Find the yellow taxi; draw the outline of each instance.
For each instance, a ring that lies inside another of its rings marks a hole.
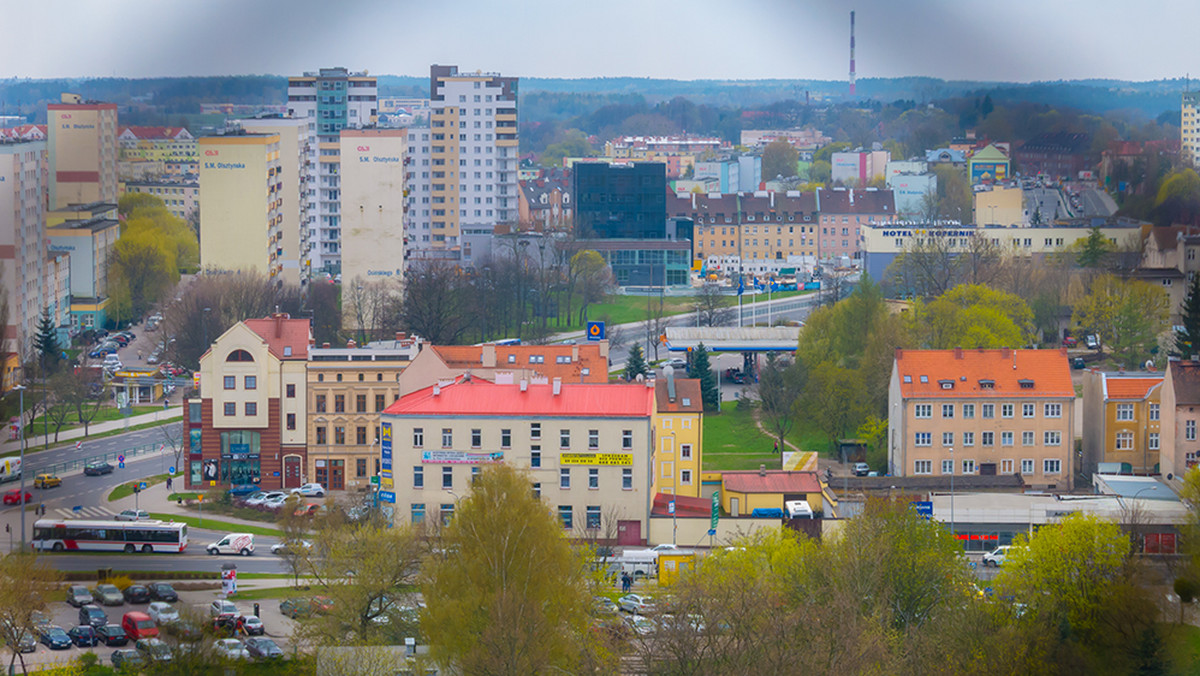
[[[49,488],[61,486],[61,480],[58,476],[51,474],[37,474],[34,480],[34,488]]]

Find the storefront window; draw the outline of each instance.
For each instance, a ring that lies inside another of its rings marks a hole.
[[[202,429],[191,429],[189,432],[189,452],[193,454],[199,454],[202,450]]]
[[[242,430],[221,432],[221,482],[228,484],[243,484],[258,483],[260,478],[260,433],[256,431]]]
[[[198,487],[202,485],[202,461],[198,460],[194,460],[190,462],[190,485],[193,487]]]

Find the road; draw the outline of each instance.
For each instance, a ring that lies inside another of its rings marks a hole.
[[[1116,210],[1116,205],[1111,198],[1099,190],[1093,189],[1085,189],[1080,192],[1083,215],[1085,217],[1107,217],[1112,215]]]
[[[1062,204],[1059,191],[1055,188],[1034,188],[1026,191],[1027,206],[1031,219],[1040,211],[1040,222],[1044,225],[1048,225],[1060,216],[1066,216],[1065,205]]]
[[[76,449],[74,443],[46,450],[31,451],[36,438],[29,438],[26,453],[26,478],[29,483],[41,468],[70,461],[102,456],[108,453],[121,452],[131,448],[152,444],[171,444],[168,433],[177,444],[181,433],[181,422],[177,419],[161,427],[150,428],[102,438],[81,440],[80,448]]]

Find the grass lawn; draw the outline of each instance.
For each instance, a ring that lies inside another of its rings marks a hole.
[[[1166,652],[1169,657],[1173,668],[1169,673],[1182,675],[1200,673],[1196,667],[1200,662],[1200,627],[1184,624],[1162,625]]]
[[[801,418],[786,435],[786,439],[805,451],[818,453],[820,457],[829,458],[836,454],[831,446],[829,438],[811,419]]]
[[[744,470],[757,470],[762,463],[769,468],[777,469],[780,465],[780,456],[773,453],[774,441],[760,431],[755,424],[751,410],[739,407],[738,402],[723,402],[720,415],[704,414],[704,430],[703,471]]]
[[[99,409],[95,418],[88,424],[94,424],[107,421],[120,420],[125,417],[116,406],[104,406]],[[163,410],[161,405],[151,405],[147,406],[132,406],[130,417]],[[82,426],[75,411],[71,411],[67,416],[62,431]],[[27,431],[31,434],[41,429],[45,421],[45,416],[40,416],[33,421]],[[50,420],[49,424],[51,436],[53,434],[54,422]]]
[[[117,486],[108,496],[108,501],[115,501],[133,494],[134,492],[134,487],[143,481],[147,483],[147,490],[151,487],[165,482],[168,476],[164,473],[139,479]],[[182,472],[178,472],[173,476],[178,477],[182,476]]]
[[[150,518],[154,519],[184,523],[193,528],[202,528],[208,530],[222,530],[234,533],[247,533],[264,536],[283,537],[283,533],[278,529],[227,522],[207,517],[199,518],[186,515],[158,513],[150,513]]]

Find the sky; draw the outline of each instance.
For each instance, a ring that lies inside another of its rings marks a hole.
[[[1200,25],[1200,3],[1193,0],[1004,0],[857,0],[849,3],[832,0],[433,0],[37,0],[0,0],[0,15],[22,20],[9,26],[0,42],[0,78],[119,77],[243,74],[296,74],[334,65],[380,74],[427,76],[432,62],[516,76],[577,78],[615,76],[685,79],[846,79],[849,59],[849,10],[856,10],[857,78],[918,76],[989,81],[1029,81],[1106,78],[1141,81],[1200,74],[1200,50],[1195,49],[1195,27]]]

